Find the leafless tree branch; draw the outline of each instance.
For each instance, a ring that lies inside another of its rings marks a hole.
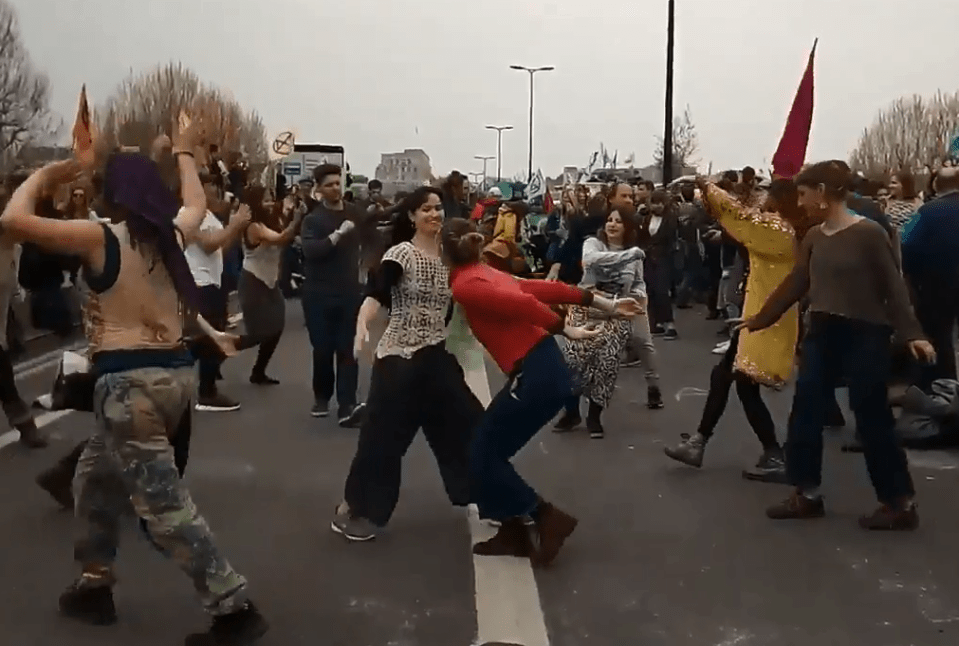
[[[47,75],[34,69],[29,55],[23,43],[16,11],[7,0],[0,0],[0,151],[5,165],[10,163],[24,146],[54,134],[58,126],[49,109],[50,87]]]
[[[940,91],[932,97],[926,98],[916,95],[900,98],[879,112],[873,124],[864,130],[855,148],[850,155],[850,166],[870,177],[884,177],[901,169],[905,169],[918,174],[941,163],[951,140],[959,131],[959,92],[947,94]]]
[[[699,149],[698,135],[692,118],[690,106],[686,106],[682,116],[674,120],[672,136],[673,140],[673,158],[674,176],[682,175],[683,169],[696,166],[701,161],[698,157]],[[662,137],[656,137],[657,142],[652,159],[656,165],[662,167],[664,159],[664,142]]]

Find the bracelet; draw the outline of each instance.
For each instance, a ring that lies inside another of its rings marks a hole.
[[[193,152],[187,151],[175,151],[172,153],[175,158],[181,156],[187,156],[191,158],[195,159],[195,156]]]

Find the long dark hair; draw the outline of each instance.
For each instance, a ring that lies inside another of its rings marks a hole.
[[[282,210],[282,202],[279,201],[275,202],[272,209],[268,209],[263,205],[268,195],[268,190],[265,186],[254,185],[245,189],[242,202],[249,207],[251,215],[250,223],[259,223],[269,228],[278,232],[283,229],[280,215]]]
[[[418,188],[400,202],[393,214],[392,221],[391,246],[412,240],[415,234],[415,226],[412,220],[412,215],[428,201],[430,195],[436,195],[442,202],[443,194],[440,189],[429,186],[423,186]]]
[[[826,197],[834,201],[844,201],[852,186],[853,175],[848,165],[840,160],[832,160],[815,163],[803,169],[795,179],[795,185],[814,189],[822,187]]]
[[[607,223],[613,214],[618,214],[624,227],[623,242],[623,248],[629,248],[637,244],[638,232],[636,224],[636,211],[634,207],[627,206],[616,208],[611,208],[606,218]],[[605,244],[609,244],[608,237],[605,230],[605,223],[597,232],[596,237]]]

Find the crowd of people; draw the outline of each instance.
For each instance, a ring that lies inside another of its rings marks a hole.
[[[541,496],[514,468],[511,459],[548,423],[559,434],[585,429],[596,440],[606,437],[603,415],[615,396],[620,370],[643,367],[650,410],[664,408],[656,345],[682,341],[673,310],[703,306],[722,334],[699,427],[665,450],[668,458],[699,469],[734,385],[762,449],[758,463],[743,474],[750,479],[793,485],[789,498],[765,511],[771,519],[813,519],[826,513],[820,490],[824,427],[844,424],[834,390],[847,386],[858,436],[880,507],[859,520],[865,530],[913,530],[919,522],[913,484],[888,389],[901,381],[928,395],[957,380],[954,341],[959,302],[959,170],[946,166],[921,196],[911,175],[899,171],[882,187],[859,178],[841,160],[809,164],[795,178],[761,181],[751,168],[662,187],[643,181],[567,187],[549,214],[498,191],[476,196],[460,173],[390,200],[375,181],[356,199],[345,192],[343,168],[325,163],[297,187],[262,186],[222,171],[196,122],[156,141],[148,154],[115,150],[97,171],[77,161],[56,162],[10,186],[0,226],[11,273],[2,284],[12,290],[29,248],[59,259],[59,280],[66,271],[82,280],[90,370],[59,382],[70,408],[95,414],[98,431],[38,478],[38,484],[75,513],[83,531],[74,549],[81,573],[59,599],[62,614],[87,623],[110,624],[118,620],[112,592],[121,515],[132,504],[145,537],[189,576],[213,622],[209,631],[188,636],[186,645],[251,643],[267,632],[268,624],[248,596],[246,581],[220,552],[182,477],[187,468],[193,412],[230,412],[242,405],[220,389],[220,364],[241,350],[257,349],[249,381],[265,388],[281,383],[267,369],[284,332],[287,302],[294,294],[301,302],[312,352],[312,417],[329,417],[334,401],[338,425],[359,429],[357,447],[330,529],[352,542],[372,541],[386,528],[399,499],[403,457],[421,428],[434,455],[451,505],[477,505],[480,517],[499,528],[491,539],[474,545],[474,554],[529,558],[537,567],[552,564],[577,525],[576,517]],[[6,347],[0,357],[0,390],[6,415],[29,447],[47,444],[17,392]],[[782,389],[795,373],[795,396],[787,428],[778,434],[761,389]],[[376,343],[367,399],[358,401],[359,367],[377,316],[386,316],[386,329]],[[73,217],[52,216],[53,195],[64,187],[86,186],[97,176],[96,194],[74,192]],[[227,298],[233,288],[230,261],[243,315],[243,335],[229,332]],[[487,357],[508,377],[500,392],[490,392]]]

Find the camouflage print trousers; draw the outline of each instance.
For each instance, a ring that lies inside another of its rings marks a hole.
[[[75,558],[84,566],[80,584],[94,586],[113,585],[113,567],[119,545],[120,519],[131,502],[138,516],[143,519],[155,545],[169,555],[192,580],[206,610],[213,615],[227,614],[244,604],[246,582],[219,552],[207,523],[199,513],[177,470],[169,438],[176,430],[183,414],[189,411],[196,386],[193,368],[164,369],[145,368],[105,375],[98,380],[95,389],[94,410],[99,427],[82,453],[73,482],[76,515],[81,522],[81,534],[75,546]]]

